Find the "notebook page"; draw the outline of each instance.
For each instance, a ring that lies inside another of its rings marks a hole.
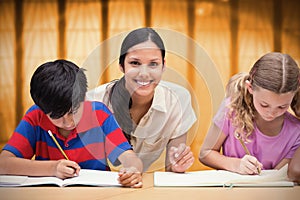
[[[79,176],[67,179],[65,179],[63,184],[64,186],[73,185],[80,185],[99,186],[120,186],[119,182],[118,181],[118,172],[107,171],[93,170],[85,169],[81,169],[79,175]]]
[[[0,186],[18,186],[25,182],[26,181],[28,177],[26,176],[22,176],[6,175],[1,175],[0,178]]]

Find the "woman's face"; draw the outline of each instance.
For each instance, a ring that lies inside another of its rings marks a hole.
[[[283,115],[288,109],[290,105],[295,94],[294,92],[289,92],[281,94],[278,94],[268,90],[262,88],[258,88],[254,90],[251,89],[253,88],[248,88],[249,92],[253,95],[253,103],[256,110],[261,117],[266,121],[272,121],[277,118]]]
[[[154,90],[158,83],[160,82],[164,68],[161,51],[156,45],[156,44],[151,41],[147,41],[136,45],[130,48],[127,53],[124,62],[124,69],[120,66],[121,70],[125,73],[126,87],[128,91],[129,91],[131,95],[144,96],[154,96]]]

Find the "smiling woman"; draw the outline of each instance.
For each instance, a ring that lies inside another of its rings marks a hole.
[[[164,64],[164,60],[162,60],[162,55],[160,50],[154,42],[150,41],[145,42],[141,43],[134,46],[129,49],[125,59],[124,63],[120,65],[120,70],[125,74],[126,86],[133,99],[139,96],[144,97],[144,98],[148,96],[152,99],[153,93],[155,88],[161,79],[163,72],[165,68]],[[131,111],[136,108],[131,107]],[[134,98],[133,96],[138,96]]]
[[[151,166],[163,153],[166,149],[166,156],[165,163],[158,168],[160,169],[165,167],[167,171],[184,172],[194,163],[194,158],[190,148],[186,144],[187,133],[197,119],[191,104],[191,96],[188,90],[176,84],[169,82],[161,81],[162,74],[165,70],[165,48],[162,40],[158,34],[151,28],[141,28],[131,31],[125,38],[122,44],[119,60],[119,68],[125,74],[120,80],[111,82],[98,87],[87,94],[87,99],[101,101],[105,103],[113,112],[125,135],[130,142],[134,150],[144,163],[144,171],[154,170]]]

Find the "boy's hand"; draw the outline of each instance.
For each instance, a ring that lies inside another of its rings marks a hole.
[[[80,167],[76,162],[68,160],[64,160],[58,160],[55,169],[54,175],[59,178],[64,179],[72,177],[79,175]]]
[[[182,143],[177,147],[171,147],[168,153],[169,155],[169,159],[172,166],[171,167],[171,171],[176,172],[180,172],[180,173],[184,172],[192,165],[194,161],[194,157],[189,146],[187,146],[183,143]]]
[[[262,169],[263,166],[254,156],[246,155],[241,159],[240,163],[239,168],[237,172],[241,174],[250,174],[256,175],[254,174],[259,174],[261,169]]]
[[[131,167],[129,168],[122,168],[119,173],[119,179],[118,179],[120,184],[126,187],[139,188],[141,188],[143,184],[142,183],[142,176],[141,172],[139,172],[135,167]]]

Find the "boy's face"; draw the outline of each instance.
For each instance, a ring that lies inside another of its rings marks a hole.
[[[82,116],[84,106],[82,101],[79,105],[79,108],[76,110],[71,111],[67,113],[63,116],[60,118],[56,119],[52,119],[50,116],[50,114],[47,114],[47,116],[49,119],[56,127],[69,131],[73,130],[78,124]]]

